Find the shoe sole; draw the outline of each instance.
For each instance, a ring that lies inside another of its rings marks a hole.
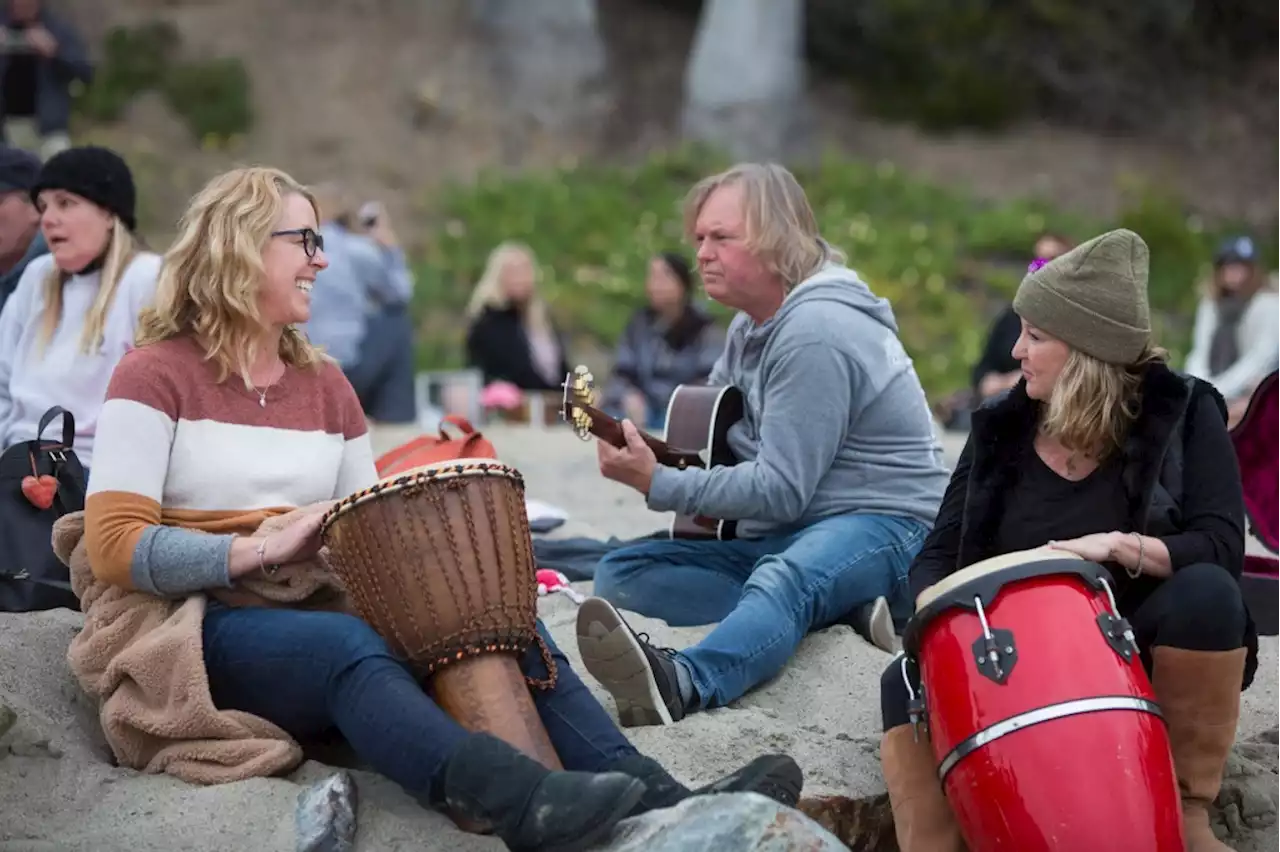
[[[597,846],[611,835],[616,825],[625,819],[640,801],[646,791],[645,784],[636,778],[624,795],[620,796],[613,810],[599,823],[579,837],[561,844],[545,845],[538,847],[539,852],[584,852]]]
[[[891,653],[895,651],[895,635],[892,618],[886,598],[882,596],[877,598],[873,604],[868,624],[868,634],[873,645],[886,652]]]
[[[639,643],[611,605],[599,598],[588,598],[579,608],[577,619],[577,636],[579,649],[586,669],[614,698],[620,723],[624,728],[674,724],[644,652]]]

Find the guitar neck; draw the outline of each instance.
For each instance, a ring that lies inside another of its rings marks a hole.
[[[670,467],[682,468],[690,466],[701,467],[704,463],[697,451],[672,448],[665,442],[649,434],[643,430],[639,430],[640,437],[654,453],[659,464]],[[575,404],[575,407],[589,415],[591,422],[589,429],[591,434],[617,448],[626,447],[626,441],[620,421],[592,406]]]

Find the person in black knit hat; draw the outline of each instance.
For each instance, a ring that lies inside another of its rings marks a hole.
[[[65,150],[55,155],[45,162],[38,178],[30,192],[33,201],[39,206],[41,193],[47,190],[64,190],[91,202],[118,218],[131,233],[136,230],[136,191],[131,170],[119,154],[107,148],[96,146],[83,146]]]
[[[153,298],[161,257],[143,249],[134,234],[136,193],[131,170],[120,156],[107,148],[89,146],[66,149],[45,161],[28,192],[40,215],[40,229],[50,252],[29,262],[0,316],[0,424],[0,448],[35,438],[41,416],[55,404],[73,413],[77,426],[75,451],[86,468],[90,467],[97,419],[114,366],[132,345],[138,313]]]

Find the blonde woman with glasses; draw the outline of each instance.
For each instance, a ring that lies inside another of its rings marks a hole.
[[[40,227],[50,252],[30,262],[0,315],[0,443],[4,447],[35,438],[41,416],[55,405],[72,413],[76,421],[75,451],[86,469],[94,465],[97,424],[112,371],[133,343],[138,313],[153,296],[160,264],[160,256],[142,249],[135,235],[135,188],[129,166],[114,152],[100,147],[77,147],[56,155],[44,164],[30,195],[40,214]]]
[[[165,260],[154,308],[143,314],[137,348],[124,358],[111,381],[100,430],[101,457],[86,499],[85,538],[91,569],[99,581],[176,600],[231,586],[254,572],[309,559],[319,550],[320,511],[312,511],[276,534],[257,533],[262,518],[296,507],[322,508],[377,481],[368,430],[357,396],[338,365],[311,346],[296,326],[309,319],[312,284],[326,263],[314,196],[280,170],[250,167],[216,177],[191,202]],[[567,771],[552,772],[495,737],[467,732],[438,706],[376,632],[359,618],[342,612],[210,604],[202,617],[203,659],[214,706],[262,718],[302,741],[336,729],[366,763],[425,804],[450,809],[499,836],[513,849],[582,850],[603,837],[625,816],[679,802],[691,792],[630,745],[538,624],[560,670],[554,689],[533,691],[534,702]],[[714,788],[763,792],[793,805],[799,794],[799,769],[789,757],[762,757]],[[548,677],[539,650],[533,649],[521,663],[526,675]]]

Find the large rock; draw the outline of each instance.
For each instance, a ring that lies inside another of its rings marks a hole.
[[[615,830],[609,841],[601,848],[610,852],[684,852],[689,849],[704,852],[837,852],[844,849],[843,844],[818,824],[801,813],[757,794],[741,793],[691,798],[672,808],[652,812],[623,822]]]

